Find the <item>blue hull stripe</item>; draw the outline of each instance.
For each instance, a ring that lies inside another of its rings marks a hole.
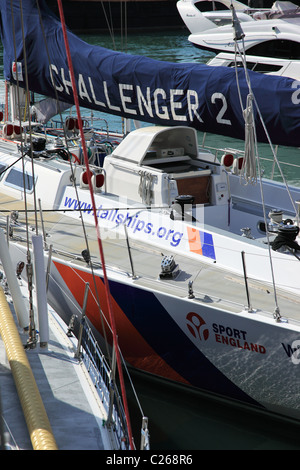
[[[158,300],[155,295],[145,290],[131,287],[110,281],[110,285],[111,293],[118,304],[133,325],[158,355],[193,386],[215,393],[225,395],[225,396],[259,406],[259,404],[235,385],[214,366],[195,346],[178,326]]]

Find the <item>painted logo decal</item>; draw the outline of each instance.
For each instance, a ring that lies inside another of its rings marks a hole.
[[[234,328],[225,325],[213,323],[210,328],[201,316],[194,312],[189,312],[186,316],[186,324],[189,331],[196,340],[207,341],[209,337],[217,343],[220,344],[235,348],[247,350],[251,352],[255,352],[263,355],[266,354],[266,349],[263,345],[249,341],[247,331]]]
[[[190,251],[194,253],[208,257],[215,260],[215,253],[212,235],[206,232],[191,227],[187,227],[189,246]]]
[[[197,314],[193,312],[189,312],[186,318],[187,320],[187,326],[192,335],[196,338],[198,338],[201,340],[207,340],[209,336],[209,330],[207,329],[205,321]]]

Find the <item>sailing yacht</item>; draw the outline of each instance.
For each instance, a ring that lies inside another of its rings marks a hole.
[[[86,316],[99,340],[111,344],[116,337],[125,360],[135,368],[184,385],[197,388],[295,419],[300,419],[300,407],[297,394],[300,332],[299,315],[299,187],[288,187],[283,176],[283,182],[263,179],[256,141],[273,141],[299,147],[299,111],[297,83],[292,79],[266,76],[240,70],[237,83],[235,70],[193,64],[169,64],[105,50],[87,45],[65,30],[40,1],[41,17],[34,0],[23,0],[23,13],[33,54],[38,50],[38,63],[34,69],[35,57],[27,57],[27,67],[35,72],[29,80],[29,87],[50,96],[56,91],[62,101],[94,107],[149,123],[127,134],[100,165],[90,165],[83,129],[79,121],[85,163],[74,161],[66,149],[67,158],[63,159],[54,136],[37,129],[17,128],[22,115],[17,114],[12,133],[3,135],[0,144],[1,177],[0,181],[1,223],[9,238],[9,248],[14,265],[26,260],[31,238],[28,224],[43,230],[49,301],[67,324],[85,306]],[[5,75],[13,87],[23,85],[22,77],[25,72],[22,47],[15,58],[11,39],[10,6],[3,0],[1,4]],[[207,149],[199,145],[197,131],[205,129],[246,140],[244,153],[230,148]],[[44,67],[40,44],[33,43],[41,18],[45,29],[56,35],[48,34],[51,63]],[[14,0],[15,35],[21,34],[17,24],[21,17],[19,3]],[[57,38],[64,37],[69,55],[57,51]],[[72,63],[82,50],[81,60],[72,69]],[[38,146],[32,149],[32,139],[38,135]],[[20,107],[24,111],[26,104],[26,92]],[[97,75],[89,67],[97,67]],[[35,198],[40,201],[38,212]],[[275,152],[274,163],[279,164]]]

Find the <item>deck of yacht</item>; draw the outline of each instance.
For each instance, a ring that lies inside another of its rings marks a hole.
[[[108,275],[110,270],[118,275],[132,278],[132,282],[155,291],[171,294],[177,297],[186,298],[189,293],[189,281],[193,281],[193,291],[194,297],[190,302],[200,302],[212,307],[217,306],[233,313],[239,313],[249,307],[244,277],[218,267],[216,263],[209,263],[189,259],[176,253],[175,260],[180,272],[175,279],[158,279],[161,269],[162,253],[160,249],[129,239],[130,248],[129,252],[125,237],[113,240],[106,237],[104,232],[102,242]],[[47,235],[46,239],[48,246],[52,243],[55,255],[69,260],[81,266],[86,266],[81,253],[86,247],[80,220],[69,217],[64,213],[50,212],[45,211],[43,216],[44,222],[44,230]],[[277,305],[282,318],[288,318],[289,322],[300,322],[300,296],[292,294],[276,286],[276,300],[275,304],[273,286],[249,278],[248,283],[250,302],[253,311],[272,319]],[[88,227],[87,232],[88,246],[95,269],[101,266],[95,227]],[[16,225],[14,229],[14,235],[24,237],[24,231]],[[30,212],[30,224],[34,226],[34,218]],[[15,203],[11,202],[11,211]],[[25,215],[20,214],[20,221]],[[164,250],[164,255],[171,254]]]

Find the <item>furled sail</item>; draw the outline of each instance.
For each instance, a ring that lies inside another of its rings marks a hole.
[[[203,64],[173,63],[155,60],[145,57],[117,52],[88,44],[69,31],[68,35],[80,105],[84,107],[146,122],[162,125],[187,125],[203,131],[244,139],[245,125],[239,97],[235,70],[228,68],[207,66]],[[1,34],[4,51],[4,73],[7,80],[25,87],[25,73],[28,73],[28,85],[30,90],[48,97],[56,98],[70,104],[74,104],[61,24],[47,6],[45,0],[0,0],[1,16]],[[271,141],[275,144],[300,146],[300,82],[287,78],[263,75],[249,72],[253,94],[258,105]],[[249,91],[243,70],[238,70],[240,92],[244,109]],[[263,142],[267,139],[256,108],[254,116],[258,140]],[[26,56],[24,57],[23,38],[24,31]]]

